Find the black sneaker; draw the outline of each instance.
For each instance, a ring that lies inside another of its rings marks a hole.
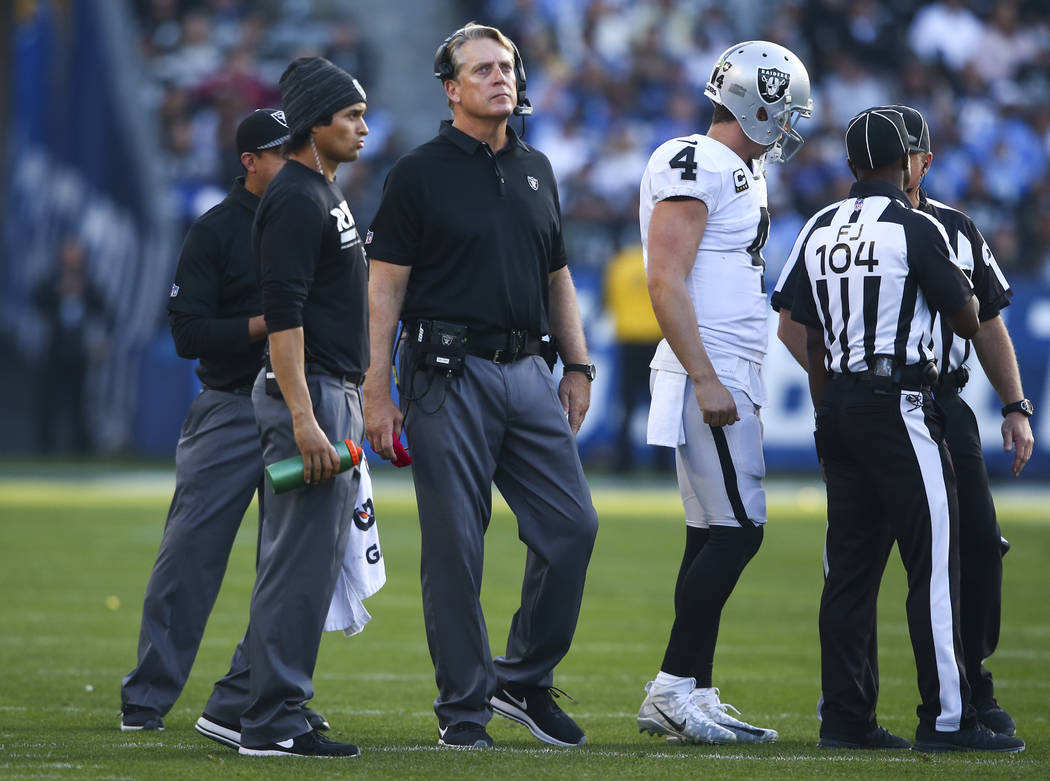
[[[360,750],[356,745],[336,742],[331,740],[316,730],[311,731],[288,739],[258,746],[246,746],[242,744],[239,748],[240,755],[255,756],[287,756],[343,758],[352,758],[360,755]]]
[[[235,750],[239,748],[241,739],[239,723],[235,724],[218,719],[204,712],[196,722],[194,728],[198,733],[212,740]]]
[[[159,712],[154,709],[124,704],[122,708],[121,719],[121,731],[160,731],[164,730],[163,720]]]
[[[999,735],[1012,736],[1016,735],[1016,724],[1010,715],[994,699],[976,706],[977,718],[980,723]]]
[[[985,726],[978,724],[974,727],[950,732],[938,732],[921,722],[917,728],[913,750],[934,753],[954,751],[974,751],[1004,753],[1017,753],[1025,750],[1025,742],[1019,738],[997,734]]]
[[[459,722],[443,727],[439,727],[439,737],[438,746],[465,748],[490,748],[494,747],[494,742],[483,726],[472,722]]]
[[[827,736],[821,736],[817,744],[817,748],[828,749],[859,749],[882,750],[904,750],[909,749],[913,746],[908,740],[893,734],[880,725],[864,736],[859,738],[850,738]]]
[[[310,725],[310,730],[331,730],[333,725],[328,722],[328,719],[310,708],[302,708],[302,715],[307,717],[307,721]]]
[[[565,692],[553,687],[530,686],[507,682],[489,699],[493,709],[502,716],[526,726],[535,737],[548,744],[560,746],[581,746],[586,740],[585,734],[565,712],[554,702],[554,698],[563,695],[568,696]]]

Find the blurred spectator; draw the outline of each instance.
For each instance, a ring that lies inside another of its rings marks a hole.
[[[61,245],[55,269],[44,276],[33,291],[34,304],[45,322],[47,334],[40,372],[37,414],[39,446],[43,453],[71,451],[79,456],[90,451],[91,445],[89,418],[85,404],[85,388],[89,368],[104,358],[107,348],[107,335],[110,325],[104,297],[88,277],[85,265],[85,249],[78,239],[69,236]]]
[[[1034,60],[1039,50],[1038,29],[1022,28],[1019,21],[1017,4],[1011,0],[998,0],[994,5],[988,26],[984,28],[976,46],[970,53],[970,61],[977,65],[976,72],[985,84],[991,84],[1001,79],[1012,79],[1024,64]]]
[[[919,57],[928,62],[942,62],[952,70],[958,71],[969,61],[978,48],[985,32],[983,22],[960,0],[941,0],[924,6],[917,12],[908,33],[908,39],[912,49]]]
[[[650,373],[649,364],[662,337],[662,332],[652,308],[648,290],[641,245],[632,243],[619,251],[607,264],[604,285],[604,301],[606,309],[613,318],[615,329],[618,382],[618,431],[614,468],[618,472],[632,471],[635,466],[634,420],[640,406],[648,411]],[[673,460],[673,450],[666,448],[646,448],[660,458],[662,468],[667,468]],[[644,435],[639,441],[644,445]]]

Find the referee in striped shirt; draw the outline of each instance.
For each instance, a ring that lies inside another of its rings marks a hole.
[[[1002,429],[1004,451],[1013,451],[1012,472],[1018,477],[1031,456],[1035,440],[1028,420],[1035,407],[1024,396],[1014,348],[1000,311],[1009,304],[1013,293],[978,228],[966,214],[929,198],[920,185],[933,160],[929,129],[923,115],[914,108],[898,105],[908,130],[912,174],[904,189],[914,207],[933,216],[944,226],[960,266],[971,271],[971,280],[979,305],[980,330],[971,342],[957,337],[942,320],[934,321],[934,349],[942,372],[933,393],[946,421],[946,441],[957,477],[960,514],[961,624],[965,667],[979,721],[996,732],[1013,736],[1017,730],[1013,720],[995,699],[992,675],[983,665],[998,646],[1002,596],[1002,553],[1006,550],[996,518],[976,417],[959,392],[970,378],[966,363],[972,348],[1004,406]]]
[[[799,265],[791,318],[805,325],[810,384],[816,417],[816,444],[828,487],[828,527],[825,554],[826,578],[819,611],[822,666],[821,746],[851,748],[907,748],[909,743],[878,726],[875,714],[878,692],[868,668],[876,627],[876,601],[885,563],[885,539],[891,534],[898,544],[908,577],[907,611],[921,698],[915,748],[928,751],[970,750],[1021,751],[1024,741],[995,733],[977,723],[962,660],[962,645],[957,621],[959,592],[958,516],[955,477],[943,438],[943,418],[930,395],[938,375],[931,344],[934,313],[939,313],[957,335],[970,339],[979,328],[977,303],[969,281],[957,265],[943,228],[931,217],[912,209],[903,188],[911,173],[906,127],[900,111],[883,108],[865,110],[851,121],[846,133],[847,160],[857,180],[846,199],[819,211],[802,230],[788,262]]]

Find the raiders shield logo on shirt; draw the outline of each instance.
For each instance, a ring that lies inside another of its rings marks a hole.
[[[758,68],[758,78],[759,94],[766,103],[775,103],[783,97],[788,86],[790,78],[789,74],[776,68]]]
[[[539,183],[537,178],[531,176],[527,176],[527,181],[531,189],[537,192]]]

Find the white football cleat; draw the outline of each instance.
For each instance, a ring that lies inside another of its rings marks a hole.
[[[653,735],[666,735],[669,740],[687,743],[722,744],[735,743],[737,738],[734,732],[714,722],[698,708],[691,694],[694,681],[686,678],[690,687],[684,691],[669,687],[658,688],[653,680],[646,684],[647,694],[638,713],[637,722],[640,732],[647,732]]]
[[[737,742],[768,743],[777,742],[779,735],[775,730],[756,727],[736,718],[728,713],[728,709],[739,715],[739,711],[734,706],[720,701],[718,688],[713,687],[704,689],[694,689],[692,693],[692,700],[697,707],[706,717],[734,734]]]

